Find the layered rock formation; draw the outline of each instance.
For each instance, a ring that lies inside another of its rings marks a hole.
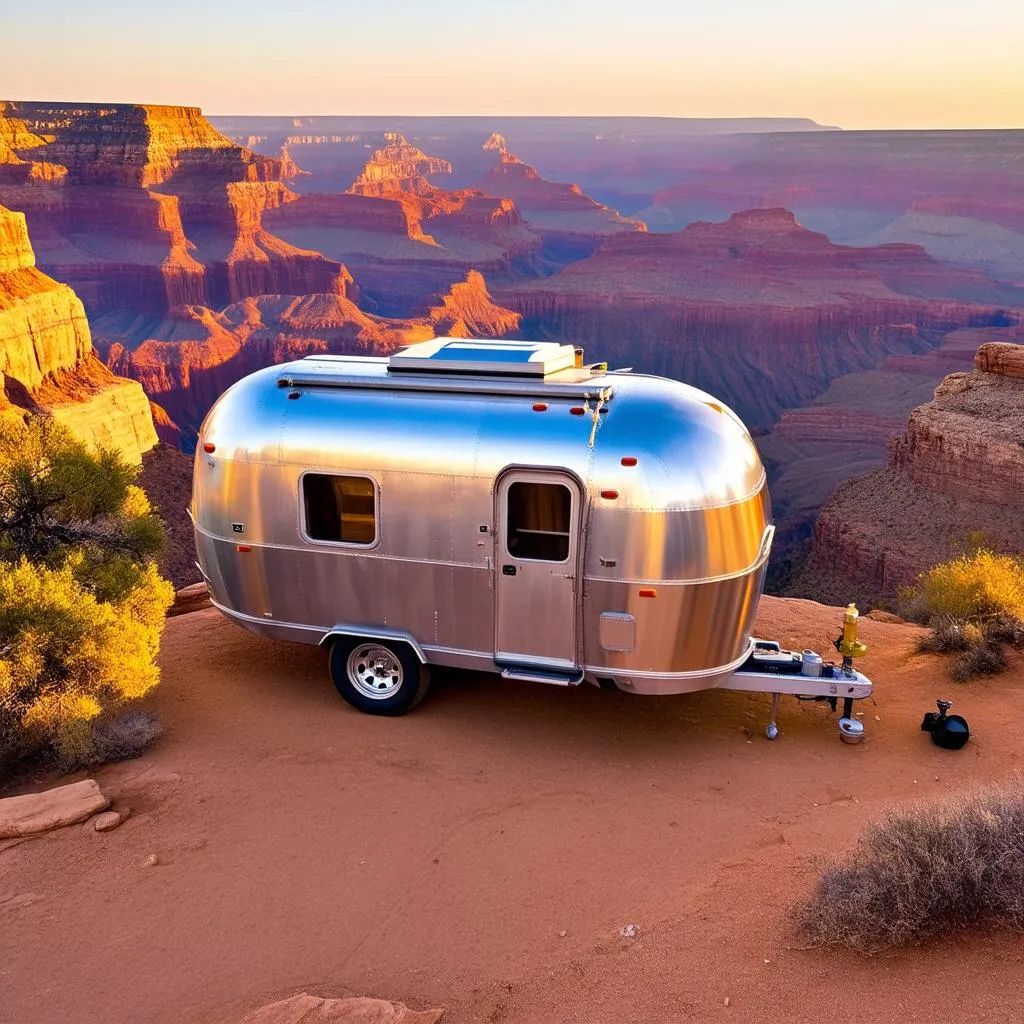
[[[934,208],[935,204],[919,203],[883,228],[859,240],[859,244],[882,244],[890,242],[900,242],[919,245],[936,258],[980,269],[995,277],[1024,283],[1024,233],[987,220],[938,212]]]
[[[484,142],[483,151],[493,157],[492,167],[475,185],[481,192],[514,201],[528,226],[543,238],[550,256],[560,262],[589,254],[603,238],[624,232],[647,231],[643,222],[623,217],[615,211],[584,194],[578,185],[552,182],[543,178],[536,168],[526,163],[509,150],[505,138],[495,132]]]
[[[262,214],[296,197],[284,184],[281,162],[245,150],[218,133],[195,108],[88,104],[70,105],[5,102],[0,109],[0,201],[26,213],[41,268],[76,288],[90,313],[122,308],[159,316],[182,304],[221,305],[260,293],[331,290],[342,268],[318,253],[293,247],[262,228]]]
[[[515,267],[527,265],[541,247],[543,241],[524,225],[514,203],[468,189],[450,193],[424,183],[414,192],[387,189],[382,183],[378,195],[309,193],[267,214],[265,222],[275,233],[294,245],[312,248],[342,262],[351,271],[369,308],[388,316],[409,316],[424,299],[445,290],[475,268],[491,276],[507,274]]]
[[[364,313],[343,291],[297,295],[266,295],[233,304],[218,312],[199,306],[182,307],[174,317],[144,321],[114,313],[96,320],[97,342],[111,370],[137,381],[167,414],[167,422],[156,421],[162,439],[190,447],[204,416],[221,392],[243,376],[261,367],[316,353],[349,354],[379,354],[435,336],[508,336],[516,331],[518,316],[492,302],[482,275],[472,272],[419,317],[395,321]]]
[[[385,135],[385,145],[375,151],[349,189],[352,194],[367,196],[384,196],[394,193],[425,193],[433,189],[427,179],[427,175],[451,173],[452,168],[450,162],[442,158],[429,156],[417,147],[411,145],[398,133],[390,132]]]
[[[516,337],[519,327],[521,316],[495,304],[487,290],[486,282],[478,271],[470,271],[465,280],[454,284],[438,305],[430,307],[427,318],[435,335],[441,337]]]
[[[975,371],[948,375],[936,390],[933,400],[912,412],[905,431],[891,445],[887,467],[841,485],[817,518],[809,562],[788,591],[796,595],[835,599],[842,594],[867,600],[892,597],[921,572],[979,540],[998,550],[1024,552],[1024,346],[993,342],[978,349]]]
[[[70,288],[37,270],[24,216],[0,206],[0,416],[44,412],[60,420],[87,443],[115,447],[128,461],[136,463],[157,442],[148,400],[137,382],[116,378],[93,354],[89,327],[82,304]]]
[[[1024,184],[1020,172],[1024,138],[1019,131],[876,131],[799,133],[754,135],[693,147],[695,158],[674,185],[657,191],[649,205],[637,214],[654,230],[674,230],[698,220],[713,219],[741,208],[783,206],[793,210],[802,222],[839,241],[862,244],[909,211],[990,222],[1016,232],[1024,232]],[[936,239],[935,257],[951,252],[945,245],[963,245],[962,225],[945,224]],[[947,229],[962,239],[943,238]]]
[[[723,223],[698,223],[672,235],[625,233],[610,237],[590,258],[571,264],[550,277],[521,286],[497,289],[498,301],[522,314],[524,332],[584,342],[612,361],[690,381],[724,398],[753,427],[768,428],[786,408],[807,404],[840,375],[879,367],[887,356],[927,352],[947,332],[961,326],[1001,322],[1002,312],[990,304],[992,283],[976,272],[942,267],[916,247],[895,245],[864,249],[833,245],[826,236],[805,230],[788,211],[779,209],[739,212]]]

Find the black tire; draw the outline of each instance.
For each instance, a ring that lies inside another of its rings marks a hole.
[[[429,668],[421,663],[413,650],[406,644],[395,641],[382,641],[369,638],[338,637],[332,644],[329,663],[331,678],[338,692],[345,701],[364,713],[386,716],[398,716],[411,710],[426,696],[430,682]]]

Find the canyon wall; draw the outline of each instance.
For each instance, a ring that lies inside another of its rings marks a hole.
[[[888,465],[876,472],[846,482],[837,489],[815,523],[809,561],[786,592],[822,600],[889,600],[927,569],[979,541],[995,549],[1017,553],[1024,549],[1024,346],[992,342],[978,349],[974,371],[948,375],[936,390],[933,400],[912,411],[904,432],[890,443]]]
[[[148,400],[138,382],[116,378],[95,356],[83,305],[71,289],[37,270],[24,216],[0,206],[0,415],[48,414],[66,424],[73,433],[90,444],[116,448],[128,462],[137,463],[157,441]]]
[[[929,352],[951,329],[1000,319],[1000,310],[988,303],[990,282],[977,272],[942,269],[918,247],[889,245],[866,250],[834,245],[823,235],[806,230],[784,209],[739,212],[723,223],[699,223],[673,234],[628,233],[612,236],[592,256],[543,279],[496,289],[498,301],[522,315],[522,331],[586,344],[595,357],[689,381],[720,396],[754,428],[768,429],[787,408],[807,404],[839,375],[879,368],[888,356]]]
[[[41,269],[76,288],[90,314],[122,308],[159,316],[182,304],[220,305],[269,292],[333,289],[342,267],[320,254],[289,245],[262,227],[262,214],[296,198],[284,183],[282,163],[240,147],[216,131],[194,107],[4,102],[0,108],[0,202],[26,213]]]
[[[159,407],[157,430],[163,440],[191,448],[202,420],[219,395],[243,376],[265,366],[318,353],[376,355],[440,335],[461,337],[508,336],[516,331],[519,317],[492,301],[482,274],[471,272],[418,316],[405,319],[389,319],[365,313],[341,290],[335,292],[251,297],[218,311],[199,306],[181,307],[173,317],[154,319],[127,318],[115,312],[95,321],[97,344],[111,370],[140,383]]]

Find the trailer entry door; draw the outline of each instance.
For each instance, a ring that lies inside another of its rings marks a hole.
[[[576,647],[578,551],[580,508],[580,491],[573,479],[559,474],[516,470],[503,476],[498,486],[496,581],[496,659],[501,662],[572,669],[578,664]]]

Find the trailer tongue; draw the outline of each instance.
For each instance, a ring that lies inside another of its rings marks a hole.
[[[771,717],[764,733],[772,741],[778,734],[777,716],[780,699],[783,694],[796,696],[798,700],[826,701],[835,712],[839,700],[843,699],[843,714],[838,723],[841,738],[848,743],[858,743],[863,739],[864,726],[854,715],[852,702],[872,696],[873,684],[866,676],[853,668],[853,659],[866,653],[866,645],[857,639],[858,611],[853,603],[845,610],[842,633],[833,644],[843,657],[841,665],[824,664],[820,655],[810,650],[799,652],[782,649],[777,641],[755,640],[751,655],[741,668],[723,679],[717,686],[722,689],[772,693]]]

